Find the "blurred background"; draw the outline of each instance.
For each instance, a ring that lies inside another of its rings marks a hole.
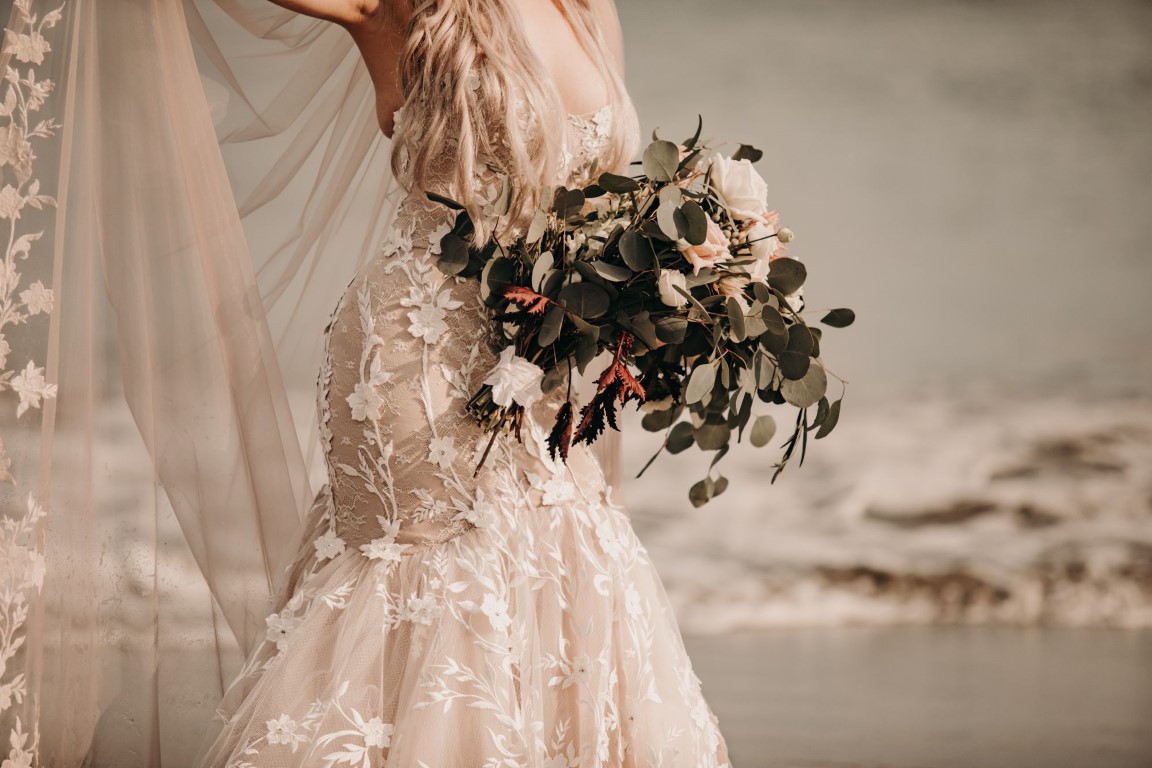
[[[785,430],[766,449],[736,448],[720,465],[730,490],[698,510],[686,495],[704,467],[698,452],[662,457],[639,479],[633,479],[660,442],[630,414],[624,437],[624,499],[672,598],[697,673],[729,744],[733,768],[1148,768],[1152,761],[1152,219],[1152,3],[1139,0],[617,0],[625,35],[629,86],[646,132],[686,139],[701,113],[707,139],[749,142],[765,151],[759,166],[783,222],[798,234],[790,251],[809,265],[808,319],[841,305],[857,310],[854,326],[824,333],[823,360],[847,384],[839,425],[769,483]],[[303,428],[313,416],[313,391],[294,393]],[[131,424],[119,413],[112,425],[130,451]],[[124,685],[134,685],[131,659],[125,658]],[[184,582],[173,572],[169,589],[175,596]],[[146,600],[147,584],[123,598]],[[163,535],[180,536],[172,519]]]
[[[699,452],[662,457],[638,480],[631,479],[660,443],[633,419],[625,431],[625,499],[676,605],[697,672],[729,742],[735,767],[1088,768],[1152,766],[1152,186],[1152,3],[1120,0],[721,0],[620,0],[630,89],[646,132],[678,140],[691,135],[699,111],[710,138],[759,146],[772,204],[798,236],[790,251],[808,264],[810,322],[832,307],[851,306],[859,316],[852,328],[825,332],[822,359],[848,384],[838,427],[769,483],[786,429],[765,450],[741,446],[720,463],[731,489],[699,510],[688,504],[687,488],[703,474]]]

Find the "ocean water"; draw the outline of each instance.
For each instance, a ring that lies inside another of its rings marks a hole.
[[[621,3],[629,86],[646,131],[678,139],[689,135],[700,112],[707,136],[758,145],[773,204],[798,235],[790,249],[809,266],[809,323],[833,306],[852,306],[859,318],[849,329],[827,329],[821,346],[824,362],[847,385],[831,384],[832,397],[845,394],[839,427],[770,485],[771,466],[787,433],[782,428],[770,449],[734,451],[721,465],[731,490],[699,511],[687,504],[686,490],[707,466],[696,451],[660,459],[644,477],[622,484],[638,529],[658,560],[691,632],[718,633],[744,627],[847,624],[952,623],[1147,626],[1152,622],[1152,288],[1152,184],[1152,6],[1139,2],[917,0],[788,0],[702,3],[663,0]],[[632,420],[623,439],[629,479],[659,444]]]

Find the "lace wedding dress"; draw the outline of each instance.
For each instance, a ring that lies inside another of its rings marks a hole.
[[[686,653],[669,599],[624,510],[613,501],[599,463],[587,447],[574,447],[567,465],[549,460],[544,439],[559,394],[540,403],[523,425],[522,441],[498,440],[478,475],[473,472],[488,440],[465,412],[464,404],[496,362],[476,280],[445,277],[434,264],[452,213],[415,192],[404,201],[389,240],[348,286],[326,331],[326,359],[320,374],[318,406],[329,479],[312,508],[308,541],[282,610],[267,619],[268,635],[228,694],[226,723],[203,763],[212,766],[397,766],[423,768],[650,766],[717,768],[727,765],[726,746]],[[562,183],[586,180],[613,130],[612,110],[608,106],[593,115],[570,115]],[[500,182],[483,172],[476,187],[495,201]]]

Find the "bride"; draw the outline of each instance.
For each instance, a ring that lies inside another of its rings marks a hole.
[[[313,510],[308,540],[284,607],[268,620],[268,638],[245,665],[234,710],[203,765],[304,766],[358,765],[433,766],[715,766],[727,763],[722,740],[692,669],[657,574],[591,452],[574,450],[567,465],[551,462],[544,442],[547,402],[523,430],[523,445],[509,438],[495,447],[478,474],[473,471],[488,439],[465,411],[466,398],[497,367],[477,282],[446,278],[433,264],[455,213],[425,197],[430,190],[458,199],[501,238],[524,220],[503,227],[486,212],[509,177],[514,210],[534,211],[546,185],[586,180],[594,169],[625,168],[639,140],[618,72],[622,56],[614,12],[606,2],[507,0],[417,2],[414,8],[355,0],[276,0],[289,8],[338,22],[352,33],[373,78],[381,129],[393,138],[393,167],[407,189],[393,232],[379,252],[351,281],[331,317],[319,385],[320,429],[330,482]]]
[[[402,766],[414,768],[728,766],[727,748],[691,664],[659,576],[612,491],[604,467],[588,447],[574,447],[566,464],[549,459],[543,426],[566,388],[545,397],[524,421],[520,439],[501,438],[476,472],[488,442],[463,405],[483,382],[516,386],[493,352],[492,324],[474,281],[444,276],[434,265],[453,213],[425,193],[439,193],[463,203],[476,223],[476,237],[514,238],[551,188],[585,182],[605,169],[625,173],[639,142],[636,116],[623,84],[621,39],[612,0],[275,0],[286,9],[344,26],[367,66],[379,129],[391,139],[389,166],[405,192],[394,219],[342,292],[324,331],[316,410],[325,475],[285,569],[276,568],[273,515],[294,513],[290,499],[302,495],[298,467],[269,449],[284,421],[261,394],[277,390],[259,330],[244,337],[252,277],[222,259],[233,230],[204,226],[202,220],[232,221],[210,195],[181,179],[212,177],[212,166],[171,152],[157,136],[196,130],[196,120],[181,121],[189,100],[148,101],[152,79],[164,89],[175,79],[170,65],[150,79],[146,56],[170,64],[184,54],[160,33],[185,26],[170,4],[76,2],[72,28],[123,41],[123,48],[75,45],[72,57],[56,57],[101,99],[67,98],[64,132],[85,107],[140,115],[137,121],[77,124],[75,136],[96,136],[60,164],[63,235],[90,232],[106,275],[69,273],[86,287],[103,280],[116,311],[127,400],[185,536],[245,657],[218,710],[222,722],[197,764],[204,766]],[[95,684],[75,684],[84,635],[74,617],[92,618],[87,584],[77,581],[88,532],[50,531],[46,588],[61,597],[42,614],[72,628],[44,641],[42,689],[62,679],[59,714]],[[204,259],[225,271],[208,275],[204,328],[187,325],[201,277],[183,277],[197,237],[211,244]],[[60,13],[31,14],[33,0],[17,0],[32,48],[11,48],[20,62],[45,59],[47,33]],[[243,573],[287,573],[257,636],[244,631],[261,602]],[[83,401],[92,378],[69,354],[58,363],[59,401]],[[86,734],[98,745],[103,719],[49,734],[55,754],[83,753]],[[172,215],[201,216],[186,231],[130,213],[154,202]],[[14,766],[33,752],[39,736],[18,719],[11,737]],[[239,426],[221,439],[211,392],[231,403]],[[253,13],[254,24],[270,37],[296,35],[280,18]],[[144,154],[163,150],[182,167],[157,171]],[[197,52],[207,65],[223,69],[217,39]],[[129,371],[150,371],[166,388],[144,391]],[[60,313],[72,305],[67,274],[55,282]],[[86,188],[77,179],[102,187],[93,209],[76,203]],[[61,406],[54,427],[63,436],[78,410]],[[79,509],[66,490],[53,500],[62,515]],[[175,202],[194,192],[207,204],[192,213]],[[139,231],[175,244],[166,249],[124,234]],[[58,393],[40,380],[46,420]],[[253,123],[275,127],[278,100]],[[263,563],[245,545],[255,538],[265,550]],[[203,23],[185,0],[194,34]],[[239,19],[237,0],[216,0]],[[44,513],[29,494],[30,521]],[[224,385],[202,371],[220,365]],[[11,700],[24,692],[0,678]],[[109,141],[121,128],[136,142]],[[320,92],[315,78],[292,86]],[[22,373],[21,410],[31,380]],[[147,258],[133,269],[129,250]],[[292,39],[315,40],[311,28]]]

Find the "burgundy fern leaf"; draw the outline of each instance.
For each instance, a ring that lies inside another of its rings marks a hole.
[[[558,455],[566,462],[568,458],[573,432],[573,407],[570,401],[566,401],[561,406],[558,411],[555,423],[547,439],[547,443],[550,456],[554,462]]]

